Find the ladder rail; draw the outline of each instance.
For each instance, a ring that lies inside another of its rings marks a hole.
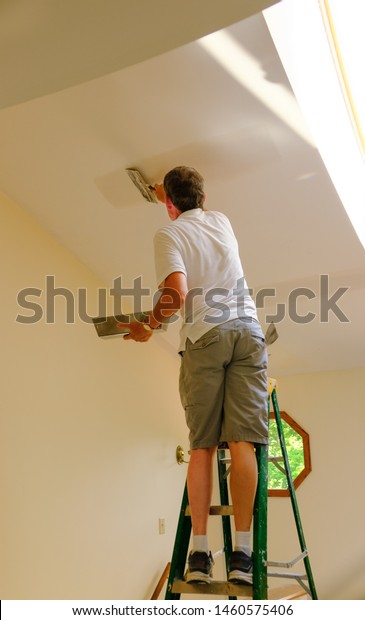
[[[281,450],[284,461],[288,486],[293,512],[301,550],[303,552],[307,551],[303,528],[301,520],[293,481],[290,466],[285,440],[281,418],[276,392],[276,388],[274,388],[271,393],[271,398],[280,442]],[[309,558],[307,554],[303,559],[308,579],[311,594],[313,601],[318,599],[315,586]]]
[[[185,561],[182,566],[180,559],[183,557],[187,558],[187,554],[190,540],[192,526],[190,517],[186,515],[186,510],[188,503],[188,496],[187,483],[185,483],[184,491],[180,510],[174,546],[166,590],[165,600],[176,600],[180,599],[180,593],[173,592],[173,584],[176,579],[182,580],[184,575]]]
[[[256,454],[258,473],[258,479],[257,488],[254,506],[253,521],[253,587],[252,596],[253,600],[267,600],[268,596],[267,565],[266,567],[267,555],[267,525],[268,503],[268,446],[264,444],[258,444],[256,447]]]
[[[229,499],[227,479],[227,474],[228,474],[225,461],[225,449],[218,448],[217,453],[218,473],[220,497],[222,506],[229,505]],[[229,515],[222,515],[222,523],[224,547],[225,561],[227,580],[228,578],[228,573],[229,561],[232,550],[232,543],[231,520]],[[236,600],[237,596],[229,595],[229,600]]]

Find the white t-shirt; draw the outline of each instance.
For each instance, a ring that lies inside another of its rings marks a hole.
[[[240,259],[237,241],[228,218],[220,212],[207,211],[198,208],[182,213],[177,219],[158,231],[154,239],[156,273],[158,286],[162,287],[166,278],[173,272],[181,272],[186,275],[189,292],[182,310],[183,323],[180,332],[180,344],[179,351],[185,350],[185,342],[188,337],[193,343],[214,326],[239,317],[248,320],[258,320],[255,305],[249,294]]]

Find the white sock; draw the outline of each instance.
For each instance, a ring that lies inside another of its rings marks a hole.
[[[249,556],[251,556],[251,533],[249,530],[248,532],[244,531],[236,531],[235,536],[235,551],[242,551],[248,555]]]
[[[193,551],[203,551],[209,554],[208,539],[207,535],[193,535]]]

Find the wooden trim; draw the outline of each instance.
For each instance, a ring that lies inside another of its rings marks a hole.
[[[169,574],[171,564],[172,563],[168,562],[163,572],[155,589],[152,595],[150,600],[156,600],[158,599],[164,585],[165,581],[167,581]]]

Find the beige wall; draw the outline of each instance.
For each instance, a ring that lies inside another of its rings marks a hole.
[[[320,599],[363,599],[365,595],[365,542],[364,529],[365,517],[364,452],[365,419],[364,402],[365,368],[360,368],[341,372],[330,372],[278,378],[278,396],[280,409],[286,411],[310,434],[312,465],[312,472],[297,490],[297,498],[316,586]],[[300,553],[289,498],[269,498],[269,559],[288,561]],[[334,355],[341,355],[334,344]]]
[[[102,283],[64,248],[3,195],[0,199],[1,297],[1,425],[0,442],[1,466],[0,597],[4,599],[138,599],[149,598],[171,554],[186,470],[176,465],[175,450],[179,442],[187,445],[185,425],[177,391],[178,357],[159,344],[157,333],[146,346],[116,339],[107,341],[98,339],[93,327],[78,320],[72,325],[65,324],[65,302],[61,299],[57,302],[55,325],[48,325],[43,321],[30,326],[15,322],[16,314],[32,314],[17,307],[16,294],[23,287],[44,288],[45,274],[55,274],[57,286],[67,287],[75,293],[79,287],[87,288],[90,298],[90,315],[96,310],[96,290]],[[158,517],[166,518],[166,535],[158,534]]]

